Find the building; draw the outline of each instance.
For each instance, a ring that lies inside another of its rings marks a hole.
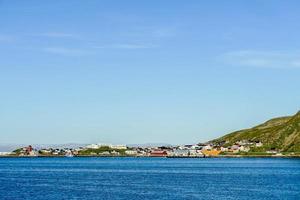
[[[170,156],[179,157],[184,157],[189,156],[189,150],[183,149],[178,149],[174,150],[174,151],[170,153]]]
[[[219,149],[223,152],[228,152],[230,150],[226,147],[222,147]]]
[[[127,146],[125,145],[110,145],[108,146],[112,149],[125,150],[127,149]]]
[[[137,155],[139,153],[135,150],[126,150],[125,153],[126,155],[133,156]]]
[[[206,150],[212,150],[213,147],[209,144],[205,146],[201,149]]]
[[[267,153],[272,154],[276,154],[279,153],[275,150],[269,150],[267,151],[265,152]]]
[[[0,156],[7,156],[11,154],[11,152],[0,152]]]
[[[255,146],[258,147],[262,147],[263,145],[263,143],[259,141],[260,142],[256,142]]]
[[[158,150],[153,150],[150,152],[150,156],[153,157],[164,157],[168,156],[168,153],[166,151]]]
[[[87,145],[86,148],[89,149],[99,149],[101,146],[97,144],[89,144],[91,145]]]
[[[232,145],[231,147],[231,151],[234,153],[238,153],[240,150],[240,146],[238,145]]]
[[[250,151],[250,147],[248,146],[240,146],[239,150],[245,152],[249,152]]]
[[[202,150],[202,153],[207,157],[213,157],[217,156],[222,152],[220,150],[212,149],[210,150]]]

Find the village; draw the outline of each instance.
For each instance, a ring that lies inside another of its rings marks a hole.
[[[179,158],[201,158],[208,157],[231,156],[245,155],[253,149],[257,149],[263,147],[263,143],[259,141],[251,142],[253,141],[242,140],[244,141],[239,141],[233,144],[228,144],[228,142],[216,143],[202,143],[190,145],[167,146],[158,146],[156,147],[152,146],[144,147],[136,146],[136,147],[124,145],[100,144],[90,144],[83,147],[73,148],[35,148],[31,145],[17,149],[12,152],[8,152],[0,154],[0,156],[29,157],[51,157],[60,156],[71,157],[78,156],[82,157],[86,156],[109,157],[116,157],[120,156],[125,157],[156,157]],[[275,150],[264,151],[265,154],[276,155],[282,155]]]

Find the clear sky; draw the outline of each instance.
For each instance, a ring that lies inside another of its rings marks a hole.
[[[137,143],[160,142],[175,144],[202,142],[235,130],[252,126],[273,117],[293,114],[300,109],[300,1],[258,1],[178,0],[43,0],[0,0],[0,143],[65,143],[69,142],[88,143],[104,142],[113,143]]]

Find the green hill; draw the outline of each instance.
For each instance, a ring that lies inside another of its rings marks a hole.
[[[253,151],[258,151],[275,150],[285,152],[300,152],[300,112],[299,112],[293,116],[281,117],[272,119],[262,124],[249,129],[246,129],[234,132],[212,141],[210,142],[216,143],[223,144],[228,146],[242,140],[253,141],[253,142],[258,141],[263,143],[263,146]]]

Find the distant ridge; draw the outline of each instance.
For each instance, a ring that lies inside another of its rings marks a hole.
[[[10,152],[18,148],[23,147],[30,145],[31,145],[35,148],[41,149],[42,148],[75,148],[86,146],[88,144],[86,144],[68,143],[66,144],[0,144],[0,152]]]
[[[289,116],[276,118],[269,120],[264,123],[249,129],[240,130],[226,135],[220,138],[214,140],[209,142],[221,143],[225,143],[229,145],[242,140],[255,141],[259,141],[263,143],[263,146],[261,150],[269,150],[274,149],[285,152],[300,152],[300,111],[293,116]]]
[[[144,147],[142,148],[151,147],[160,147],[164,146],[168,147],[175,146],[170,144],[164,143],[144,143],[142,144],[127,144],[128,147]]]

